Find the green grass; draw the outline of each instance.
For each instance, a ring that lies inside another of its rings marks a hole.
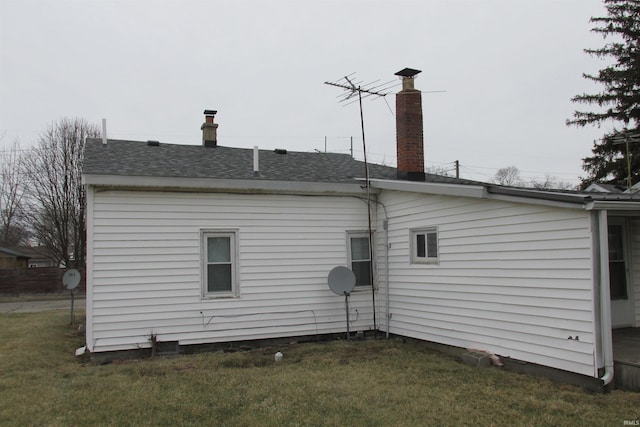
[[[593,394],[572,386],[553,383],[547,380],[494,368],[473,368],[419,345],[395,341],[335,342],[324,344],[305,344],[271,348],[243,353],[213,353],[132,361],[96,366],[74,358],[74,349],[83,345],[83,337],[70,325],[67,312],[0,314],[0,426],[42,425],[53,426],[82,425],[137,426],[141,425],[300,426],[427,426],[433,425],[506,426],[623,425],[624,420],[640,420],[640,393],[612,392],[608,394]],[[276,364],[272,355],[279,350],[284,354],[283,362]]]

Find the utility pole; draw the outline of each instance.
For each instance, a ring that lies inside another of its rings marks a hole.
[[[459,160],[455,160],[455,173],[456,179],[459,179],[460,175],[459,166]]]

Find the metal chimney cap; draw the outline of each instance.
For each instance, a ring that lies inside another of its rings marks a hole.
[[[203,114],[207,116],[215,116],[213,115],[217,114],[217,110],[204,110],[204,112]]]
[[[422,72],[419,70],[409,68],[405,68],[400,71],[398,71],[395,75],[403,77],[409,77],[409,78],[413,77],[418,74]]]

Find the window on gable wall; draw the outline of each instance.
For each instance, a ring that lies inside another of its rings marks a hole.
[[[348,253],[349,257],[348,261],[351,269],[354,273],[356,278],[356,287],[365,287],[370,286],[371,274],[371,262],[369,246],[368,232],[350,232],[348,235]]]
[[[236,235],[236,231],[202,231],[203,265],[202,269],[203,287],[203,295],[206,297],[232,297],[238,295],[237,276]]]
[[[411,263],[435,264],[439,262],[438,233],[437,227],[426,227],[428,228],[414,229],[410,230],[411,246]]]

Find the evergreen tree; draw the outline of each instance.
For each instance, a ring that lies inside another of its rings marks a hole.
[[[571,99],[575,103],[602,106],[603,111],[595,112],[575,111],[573,119],[567,121],[568,125],[584,126],[588,124],[600,125],[609,120],[614,123],[614,130],[603,136],[602,141],[596,141],[592,150],[594,156],[583,159],[583,169],[590,175],[582,178],[582,186],[586,187],[592,182],[598,182],[627,185],[627,175],[631,175],[632,185],[640,181],[640,143],[636,143],[636,135],[640,136],[640,0],[604,0],[608,17],[594,17],[589,20],[597,25],[591,30],[601,34],[605,39],[609,37],[613,40],[600,49],[585,49],[586,53],[601,59],[614,59],[613,64],[601,69],[597,75],[583,74],[584,78],[601,84],[605,87],[602,92],[595,94],[580,94]],[[626,148],[628,145],[631,162],[631,170],[628,169]],[[620,129],[615,129],[616,123]]]

